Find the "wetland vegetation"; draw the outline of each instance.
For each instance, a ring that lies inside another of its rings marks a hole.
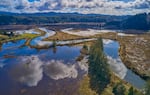
[[[37,26],[33,28],[29,27],[28,30],[18,29],[14,30],[9,29],[9,30],[2,29],[0,33],[0,84],[6,85],[4,88],[0,86],[0,94],[7,95],[13,94],[17,95],[24,94],[29,95],[33,94],[40,95],[58,95],[149,95],[149,83],[150,71],[149,58],[150,44],[149,33],[139,34],[127,34],[120,30],[102,29],[91,29],[87,27],[82,28],[78,28],[71,26],[68,27],[60,25],[54,27],[53,25],[43,25],[41,26]],[[5,84],[6,81],[9,84]]]
[[[0,0],[0,95],[150,95],[150,0]]]

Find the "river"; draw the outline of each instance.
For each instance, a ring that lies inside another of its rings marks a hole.
[[[78,91],[79,83],[82,78],[88,71],[88,67],[86,61],[78,62],[76,62],[76,58],[80,55],[80,49],[83,47],[79,46],[58,46],[54,48],[43,49],[39,49],[31,48],[28,46],[24,46],[25,40],[18,40],[20,41],[10,42],[4,43],[0,51],[0,95],[19,95],[23,94],[28,95],[59,95],[57,94],[66,95],[77,95]],[[139,89],[143,88],[145,81],[142,79],[137,75],[130,70],[125,67],[125,66],[120,59],[118,52],[119,46],[118,42],[110,40],[103,40],[104,44],[104,51],[108,59],[108,61],[113,72],[122,79],[130,83],[134,86]],[[38,45],[33,42],[38,42],[42,43],[41,39],[45,37],[39,37],[34,39],[31,43],[33,45]],[[63,45],[65,42],[65,41],[64,40]],[[68,40],[68,42],[66,43],[70,43]],[[75,41],[73,42],[77,42],[79,41]]]

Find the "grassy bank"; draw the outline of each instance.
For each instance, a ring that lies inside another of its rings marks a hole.
[[[118,77],[112,73],[111,75],[111,79],[110,84],[106,87],[108,88],[105,88],[101,95],[114,95],[112,91],[113,91],[113,86],[118,83],[122,83],[126,89],[125,95],[128,95],[128,91],[130,87],[132,87],[130,84],[122,80]],[[80,95],[99,95],[97,93],[90,88],[90,77],[86,75],[87,76],[84,76],[82,81],[80,83],[79,91]],[[137,95],[144,95],[142,93],[137,90],[135,91],[137,91]]]
[[[95,43],[91,44],[91,46],[89,52],[87,50],[85,54],[87,54],[89,55],[88,62],[89,63],[87,63],[89,67],[88,68],[88,75],[85,75],[83,78],[83,80],[81,80],[79,90],[80,95],[115,95],[113,94],[114,90],[114,87],[120,83],[125,90],[121,93],[125,93],[123,94],[117,94],[120,95],[128,95],[129,91],[129,90],[132,86],[132,85],[121,79],[113,73],[113,72],[109,66],[107,62],[107,60],[104,54],[103,49],[103,44],[102,39],[98,39]],[[135,88],[133,87],[135,95],[143,95],[142,93]],[[81,54],[85,52],[82,51],[85,49],[81,49]]]
[[[34,30],[38,32],[41,34],[33,34],[27,33],[23,34],[10,37],[4,35],[0,35],[0,42],[1,44],[6,42],[19,40],[24,39],[26,39],[27,40],[25,45],[29,45],[31,40],[39,36],[41,36],[45,35],[45,32],[37,28]]]
[[[9,36],[1,35],[0,33],[0,39],[7,39],[8,37]]]
[[[92,36],[80,36],[66,33],[59,31],[57,31],[55,35],[47,38],[43,40],[48,41],[53,41],[53,40],[57,41],[61,41],[74,40],[84,39],[97,38],[101,37],[105,39],[109,39],[116,40],[117,33],[112,32],[108,33],[104,33],[96,34]],[[74,32],[78,31],[80,30],[77,30]]]
[[[61,41],[72,40],[81,39],[85,38],[85,37],[73,35],[65,33],[60,31],[61,32],[57,31],[55,35],[51,37],[49,37],[43,40],[49,41],[53,41],[53,40],[57,41]]]
[[[22,39],[32,39],[40,35],[34,34],[29,34],[25,33],[27,34],[17,35],[19,36],[8,37],[5,39],[0,41],[0,43],[6,43],[4,42],[14,41]]]
[[[120,48],[119,53],[121,58],[123,62],[126,66],[137,74],[141,76],[142,78],[146,79],[150,77],[150,69],[149,71],[150,65],[150,58],[149,60],[150,56],[150,40],[149,36],[150,36],[149,34],[145,34],[143,35],[137,35],[133,37],[122,37],[118,38],[118,40],[120,44]]]

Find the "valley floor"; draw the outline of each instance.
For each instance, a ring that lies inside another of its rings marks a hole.
[[[55,34],[50,36],[51,37],[43,38],[42,41],[52,42],[55,41],[57,46],[57,41],[69,41],[76,40],[89,39],[98,38],[100,37],[104,39],[109,39],[118,41],[120,45],[120,48],[119,53],[122,60],[125,65],[132,70],[142,77],[145,78],[149,78],[150,76],[150,35],[149,33],[145,34],[139,34],[141,35],[133,34],[132,35],[130,34],[118,33],[113,31],[105,30],[105,32],[101,32],[101,30],[79,30],[72,29],[68,30],[61,30],[61,29],[54,32],[56,32]],[[33,47],[30,43],[31,43],[32,39],[36,38],[37,37],[46,35],[46,34],[43,30],[37,29],[34,30],[38,32],[41,34],[23,34],[19,36],[10,38],[3,35],[0,35],[1,39],[2,38],[4,39],[0,41],[1,43],[1,44],[5,42],[12,41],[20,39],[27,39],[26,45]],[[80,95],[97,95],[97,94],[88,88],[89,77],[87,76],[85,76],[83,82],[81,82],[81,88],[78,90],[80,90],[82,94]],[[112,90],[111,84],[112,85],[118,82],[122,81],[117,77],[113,75],[112,74],[111,83],[103,94],[104,95],[113,95],[109,90],[113,91]],[[124,85],[128,90],[131,85],[123,81]],[[34,48],[42,48],[46,47],[47,49],[47,45],[42,45],[44,46],[34,46]],[[87,45],[88,43],[89,45],[95,41],[93,40],[91,41],[87,41]],[[81,42],[72,44],[71,45],[81,44]],[[86,32],[90,32],[89,31],[92,33],[87,35],[86,36]],[[83,33],[83,34],[80,32],[82,31]],[[83,35],[81,35],[78,33],[80,33]],[[84,35],[85,32],[85,36]],[[95,33],[96,32],[98,33]],[[96,34],[93,34],[94,33]],[[89,94],[86,94],[87,93]],[[91,93],[93,94],[90,94]]]

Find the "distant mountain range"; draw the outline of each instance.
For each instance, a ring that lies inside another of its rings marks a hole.
[[[40,24],[45,24],[58,23],[62,23],[69,22],[69,23],[73,22],[77,22],[98,23],[105,23],[103,27],[107,28],[118,29],[131,29],[146,30],[150,29],[150,13],[148,14],[145,13],[139,14],[132,16],[126,15],[128,16],[119,16],[111,15],[93,14],[88,14],[70,13],[57,13],[53,12],[45,13],[21,13],[23,14],[16,13],[4,12],[0,12],[0,25],[14,25],[19,24],[30,25],[35,24],[33,25]]]
[[[80,16],[84,16],[82,15],[87,16],[110,16],[121,17],[125,17],[130,15],[120,16],[111,15],[97,14],[81,14],[76,12],[70,13],[66,13],[56,12],[52,12],[38,13],[16,13],[8,12],[4,12],[0,11],[0,15],[5,15],[18,16],[18,15],[21,16],[54,16],[67,15],[72,15],[76,16],[74,15]]]

